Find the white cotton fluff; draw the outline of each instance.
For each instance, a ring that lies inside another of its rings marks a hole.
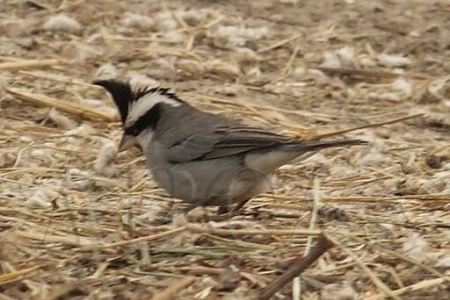
[[[73,180],[69,181],[66,185],[67,189],[69,189],[79,191],[86,192],[86,190],[91,189],[93,186],[93,181],[89,179],[79,179],[77,180]]]
[[[95,44],[103,40],[104,38],[103,34],[98,32],[97,33],[93,33],[93,34],[87,37],[86,42],[86,43],[91,44]]]
[[[339,283],[326,284],[328,285],[324,286],[320,293],[320,299],[323,300],[350,300],[357,299],[357,293],[354,288],[353,288],[349,282],[345,282],[341,284]]]
[[[74,129],[77,125],[76,125],[75,121],[74,121],[68,117],[61,114],[55,109],[53,108],[48,114],[50,119],[59,127],[66,130]]]
[[[38,191],[35,193],[25,201],[24,205],[28,207],[41,208],[47,208],[51,207],[51,203],[45,195],[40,191]]]
[[[239,85],[221,85],[219,86],[214,86],[211,88],[211,92],[212,91],[215,93],[228,96],[235,96],[242,93],[242,90]]]
[[[18,139],[18,141],[25,143],[28,143],[33,141],[34,140],[30,137],[26,136],[20,136]]]
[[[412,62],[409,58],[399,55],[391,55],[382,53],[377,56],[378,62],[382,65],[388,67],[404,67],[411,64]]]
[[[22,192],[17,190],[16,187],[5,187],[0,191],[0,195],[7,197],[12,197],[19,198],[22,194]]]
[[[337,68],[341,67],[341,63],[339,58],[334,52],[326,51],[323,55],[323,57],[322,62],[320,66],[322,67],[333,68]]]
[[[403,244],[403,250],[405,254],[416,260],[420,262],[424,261],[426,257],[428,249],[428,244],[426,240],[416,232],[410,232],[406,240]]]
[[[166,210],[160,207],[155,207],[157,206],[154,207],[146,208],[146,210],[144,214],[138,215],[134,218],[136,222],[151,222],[155,220],[161,212],[165,212]]]
[[[329,78],[325,73],[320,70],[316,69],[307,69],[307,75],[311,77],[312,79],[318,83],[323,83],[328,84],[329,82]]]
[[[178,73],[182,75],[190,77],[199,78],[203,76],[205,71],[205,67],[202,63],[195,60],[187,59],[179,59],[176,63],[177,73]]]
[[[81,136],[85,137],[91,135],[95,133],[95,129],[89,125],[85,124],[83,124],[73,129],[67,131],[63,134],[70,136],[71,135]]]
[[[209,11],[202,9],[198,10],[190,9],[192,10],[187,10],[182,12],[181,15],[182,19],[189,25],[191,26],[195,26],[199,24],[201,22],[208,17],[209,13]]]
[[[265,27],[253,28],[249,28],[233,26],[218,26],[214,31],[208,32],[208,36],[214,40],[215,44],[223,46],[234,47],[240,46],[244,46],[247,41],[251,41],[258,40],[262,38],[267,37],[268,33],[268,29]]]
[[[443,101],[443,103],[446,107],[450,108],[450,100],[445,100],[447,101]]]
[[[307,69],[303,67],[295,67],[294,71],[292,73],[293,78],[298,79],[305,79],[305,77],[307,74]]]
[[[136,89],[148,87],[156,87],[160,85],[160,83],[154,79],[150,77],[143,74],[138,73],[134,71],[131,71],[127,73],[127,77],[129,78],[129,83],[133,89]]]
[[[450,256],[446,256],[441,258],[436,262],[435,266],[437,267],[446,268],[450,268]]]
[[[176,20],[174,20],[173,15],[169,12],[161,12],[156,15],[155,25],[159,30],[167,32],[170,31],[174,30],[178,28],[178,24]]]
[[[179,233],[172,238],[169,242],[170,246],[176,247],[180,247],[192,242],[195,237],[196,236],[186,231]],[[178,228],[182,226],[184,226],[188,223],[189,223],[187,219],[185,214],[179,213],[175,213],[172,218],[172,222],[169,226],[173,228]]]
[[[50,149],[32,149],[29,153],[30,161],[28,161],[30,164],[33,163],[40,165],[50,166],[55,162],[53,156],[54,151]]]
[[[247,220],[228,220],[224,221],[216,222],[214,221],[210,221],[206,224],[212,228],[216,228],[231,227],[233,226],[239,228],[239,227],[244,228],[246,228],[252,224],[255,225],[255,230],[263,230],[268,229],[263,225],[257,225]]]
[[[395,227],[393,224],[387,223],[379,223],[378,226],[392,233],[394,233]]]
[[[185,34],[181,32],[177,31],[173,30],[175,31],[171,31],[167,32],[164,36],[164,40],[167,42],[174,43],[179,43],[183,42],[185,38]]]
[[[214,60],[210,61],[207,61],[205,64],[206,71],[217,75],[227,77],[234,78],[238,77],[242,74],[239,67],[233,64],[219,60]]]
[[[54,187],[44,186],[45,187],[40,187],[34,192],[32,196],[25,200],[24,204],[28,207],[43,208],[48,208],[52,206],[51,201],[57,198],[60,195],[56,191]]]
[[[437,99],[442,100],[448,98],[444,95],[447,87],[450,83],[450,78],[448,77],[444,77],[446,78],[440,78],[431,82],[427,88],[427,92],[429,93]]]
[[[16,153],[6,152],[0,151],[0,168],[4,168],[5,167],[14,165],[14,163],[16,159]]]
[[[444,171],[434,173],[432,178],[428,179],[420,179],[419,181],[421,190],[422,190],[427,193],[433,194],[438,193],[446,193],[446,191],[450,190],[450,172],[449,170],[445,170],[445,166],[443,166]]]
[[[173,62],[172,60],[167,58],[161,58],[163,57],[159,58],[158,58],[152,61],[152,65],[153,65],[158,68],[163,69],[172,69],[173,67]]]
[[[248,70],[246,74],[250,77],[257,78],[261,77],[262,73],[259,67],[260,66],[254,66],[254,67],[249,70]]]
[[[97,80],[103,80],[110,79],[114,79],[118,77],[118,71],[116,67],[110,63],[108,63],[101,65],[96,71],[94,77]]]
[[[148,30],[152,29],[155,25],[155,21],[151,18],[150,17],[138,14],[130,13],[127,12],[122,20],[122,25],[127,28],[133,28],[141,30]]]
[[[409,97],[411,96],[413,92],[413,88],[411,82],[407,80],[404,78],[400,77],[391,84],[391,88],[395,91],[400,93],[401,95],[405,97]]]
[[[88,173],[85,171],[81,170],[77,168],[72,168],[67,171],[67,172],[69,175],[78,176],[87,176]]]
[[[113,141],[106,139],[103,143],[102,147],[100,149],[96,160],[94,164],[94,169],[98,172],[102,174],[109,175],[111,175],[116,171],[111,168],[111,164],[117,155],[118,151],[118,149],[117,145]]]
[[[52,16],[44,23],[43,27],[45,30],[52,31],[73,32],[77,32],[81,30],[82,27],[80,23],[76,20],[64,14],[60,14],[58,15]]]
[[[98,57],[102,56],[102,51],[93,47],[82,44],[76,43],[74,46],[75,53],[74,54],[74,59],[73,57],[74,62],[82,64],[86,63],[86,61],[92,58]]]
[[[260,58],[255,51],[249,48],[241,47],[239,47],[234,50],[238,62],[241,63],[248,63],[258,61],[260,60]]]
[[[353,62],[355,55],[355,50],[354,48],[349,46],[346,46],[336,51],[337,56],[338,56],[341,61],[342,62],[346,64],[350,64]]]
[[[400,100],[401,99],[399,94],[398,93],[388,92],[372,92],[368,93],[368,99],[387,101],[391,101],[395,102]]]
[[[376,62],[373,59],[366,55],[361,55],[359,58],[359,63],[361,66],[368,67],[374,67],[376,66]]]
[[[376,136],[373,132],[369,130],[365,130],[359,137],[364,140],[370,143],[370,148],[369,152],[358,159],[356,165],[363,167],[372,166],[377,166],[383,163],[385,159],[383,152],[386,147],[384,140]]]

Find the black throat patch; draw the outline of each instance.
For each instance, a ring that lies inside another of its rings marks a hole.
[[[157,103],[149,110],[141,116],[129,127],[125,128],[124,132],[126,135],[137,136],[145,129],[155,129],[156,126],[161,117],[162,109],[163,104]]]

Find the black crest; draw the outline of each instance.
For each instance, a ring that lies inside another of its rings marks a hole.
[[[115,103],[118,108],[121,118],[122,122],[124,123],[127,117],[128,113],[129,103],[134,100],[134,94],[131,89],[130,85],[128,83],[124,83],[116,80],[100,80],[92,82],[93,84],[101,86],[107,90],[112,96]]]
[[[136,100],[148,94],[158,94],[163,95],[169,98],[178,102],[185,102],[178,98],[172,89],[168,88],[158,87],[146,87],[136,90],[134,93],[134,100]]]
[[[107,90],[111,94],[116,105],[117,106],[123,123],[125,122],[128,114],[130,103],[135,101],[146,95],[156,93],[167,97],[178,102],[182,102],[171,89],[167,88],[157,87],[147,87],[138,89],[133,91],[129,83],[125,83],[120,81],[111,79],[112,80],[97,80],[92,83],[101,86]]]

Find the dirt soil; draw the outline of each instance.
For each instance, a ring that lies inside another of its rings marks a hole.
[[[0,299],[259,299],[263,289],[286,272],[294,259],[309,254],[321,233],[335,244],[297,279],[279,287],[274,299],[448,299],[450,284],[450,1],[389,0],[353,0],[171,1],[1,0],[0,13]],[[169,196],[153,182],[139,149],[116,153],[121,130],[116,108],[104,90],[89,83],[98,78],[129,80],[134,87],[163,85],[174,89],[180,97],[198,107],[298,138],[324,137],[331,139],[344,136],[368,141],[370,145],[323,151],[306,160],[296,161],[277,170],[272,192],[251,199],[242,214],[226,221],[206,221],[216,215],[214,209],[196,209],[186,218],[177,212],[185,205]]]

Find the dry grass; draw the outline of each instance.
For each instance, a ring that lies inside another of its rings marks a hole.
[[[329,299],[447,299],[449,291],[450,241],[450,119],[449,49],[448,4],[423,1],[295,1],[167,1],[163,2],[131,1],[5,1],[0,8],[0,220],[0,299],[257,299],[262,290],[286,271],[293,259],[304,256],[322,233],[335,245],[297,279],[290,283],[280,289],[274,298]],[[104,92],[89,83],[99,77],[129,78],[135,84],[159,84],[175,88],[181,97],[204,109],[242,119],[291,136],[311,138],[341,135],[369,140],[370,146],[325,151],[301,163],[295,162],[280,169],[272,192],[253,199],[242,214],[224,222],[202,221],[202,210],[194,211],[189,221],[173,213],[184,205],[170,198],[149,179],[143,156],[136,150],[116,155],[114,143],[121,136],[116,110]],[[62,12],[73,20],[62,24],[48,18]],[[151,17],[146,19],[127,12]]]

